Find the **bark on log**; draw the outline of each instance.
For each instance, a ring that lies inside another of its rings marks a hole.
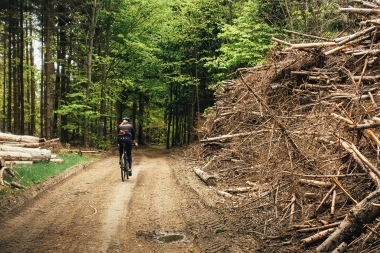
[[[375,128],[380,127],[380,122],[372,122],[370,123],[361,124],[355,125],[348,125],[348,130],[352,130],[350,131],[357,130],[362,130],[371,128]]]
[[[364,6],[366,6],[372,8],[378,8],[379,6],[377,4],[366,1],[360,0],[350,0],[353,2],[359,3],[363,5]]]
[[[380,79],[380,75],[375,75],[373,76],[353,76],[353,80],[356,81],[362,80],[363,81],[371,81],[375,82],[379,80]]]
[[[1,167],[0,170],[0,185],[2,185],[3,187],[4,183],[4,179],[6,175],[5,169],[6,169],[5,165],[4,167]]]
[[[53,158],[55,159],[51,159],[48,161],[55,163],[62,163],[63,161],[63,159],[57,158]]]
[[[326,229],[338,227],[341,222],[336,222],[334,223],[333,223],[322,226],[307,228],[297,230],[296,232],[299,233],[305,233],[309,232],[318,231]]]
[[[17,161],[6,161],[6,165],[9,165],[7,166],[14,164],[18,164],[29,165],[33,164],[33,161],[19,161],[15,160]]]
[[[194,168],[194,171],[202,181],[206,183],[206,185],[211,186],[215,186],[216,184],[216,180],[215,176],[210,175],[198,168]]]
[[[327,182],[314,180],[300,179],[299,178],[299,182],[302,183],[311,185],[321,187],[328,187],[334,185],[330,182]]]
[[[7,162],[10,161],[33,161],[33,156],[29,154],[25,153],[15,152],[4,151],[0,151],[0,156],[4,158]]]
[[[26,148],[10,146],[2,145],[0,147],[0,152],[4,153],[8,152],[12,152],[23,153],[28,154],[32,156],[32,161],[48,161],[51,157],[51,151],[47,149],[33,148]],[[14,160],[16,159],[11,159]],[[24,159],[19,159],[22,160]]]
[[[23,135],[16,135],[0,132],[0,140],[3,141],[16,142],[20,142],[35,143],[42,142],[46,139],[33,136]]]
[[[272,37],[271,40],[272,40],[285,45],[289,46],[293,45],[290,43],[285,41]]]
[[[372,26],[368,28],[351,35],[346,37],[346,38],[338,42],[337,42],[339,46],[341,46],[357,38],[373,31],[376,29],[376,26]]]
[[[1,145],[13,146],[17,147],[32,148],[38,148],[40,147],[40,143],[30,143],[14,142],[1,142],[0,141]]]
[[[356,235],[362,231],[365,224],[372,222],[375,218],[379,216],[380,212],[380,208],[371,204],[379,200],[380,194],[380,188],[370,194],[351,209],[345,219],[341,222],[339,226],[323,243],[316,248],[317,252],[330,252],[334,250],[339,245],[344,241],[349,241],[352,236]]]
[[[314,48],[326,47],[337,46],[338,46],[338,43],[334,42],[318,42],[316,43],[306,43],[296,44],[292,44],[289,49],[291,50],[294,49]]]
[[[346,252],[346,249],[348,245],[346,242],[342,242],[336,249],[331,252],[332,253],[341,253]]]
[[[16,188],[23,189],[27,188],[26,187],[16,182],[11,182],[10,185]]]
[[[320,241],[324,239],[334,231],[335,231],[336,228],[330,228],[319,232],[318,233],[306,238],[302,239],[301,242],[304,246],[306,246]]]
[[[5,159],[4,158],[0,156],[0,168],[4,167],[5,165]]]
[[[339,8],[340,12],[354,13],[364,15],[376,15],[380,14],[380,9],[376,9],[362,8]]]

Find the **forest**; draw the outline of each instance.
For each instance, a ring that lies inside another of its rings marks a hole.
[[[167,148],[187,144],[199,138],[194,127],[213,104],[218,88],[225,79],[233,77],[237,69],[259,65],[270,59],[270,51],[276,49],[273,37],[295,42],[299,39],[294,33],[307,33],[315,36],[334,37],[335,33],[354,29],[356,19],[337,14],[337,5],[346,1],[308,0],[171,0],[65,0],[5,0],[0,2],[0,131],[14,134],[39,136],[47,139],[60,138],[62,143],[103,148],[111,147],[115,140],[115,129],[122,116],[127,115],[131,117],[137,133],[139,143],[162,144]]]

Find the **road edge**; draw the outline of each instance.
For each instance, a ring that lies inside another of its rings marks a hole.
[[[34,186],[28,188],[22,192],[18,194],[11,195],[0,199],[0,218],[10,214],[16,215],[26,205],[32,200],[37,198],[43,194],[47,190],[54,186],[73,175],[85,169],[95,161],[90,162],[86,162],[75,165],[58,174],[53,176],[42,182]]]

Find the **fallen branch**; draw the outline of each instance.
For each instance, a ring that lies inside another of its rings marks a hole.
[[[338,225],[342,222],[339,222],[341,221],[329,224],[323,226],[319,226],[315,227],[307,228],[296,230],[296,232],[301,233],[313,232],[314,231],[323,230],[331,228],[336,228],[334,227],[340,226]]]
[[[299,178],[299,182],[302,183],[311,185],[321,187],[325,187],[332,186],[332,183],[328,182],[314,180],[300,179]]]
[[[304,246],[306,246],[312,244],[313,244],[324,239],[333,232],[336,228],[330,228],[319,232],[318,233],[306,238],[302,239],[301,242]]]
[[[333,181],[332,182],[336,183],[335,184],[344,194],[345,195],[346,195],[356,206],[357,202],[345,189],[338,180],[334,177],[330,179]]]
[[[268,130],[258,130],[260,131],[255,131],[243,133],[232,134],[224,135],[217,137],[213,137],[200,140],[200,142],[209,142],[217,140],[225,139],[229,139],[234,137],[245,136],[249,135],[262,133],[270,131]]]

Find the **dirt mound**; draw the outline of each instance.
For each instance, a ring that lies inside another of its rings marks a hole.
[[[358,32],[329,41],[325,40],[296,44],[285,43],[288,47],[272,54],[268,65],[237,70],[235,79],[224,83],[219,92],[218,99],[203,122],[199,123],[200,144],[190,148],[185,155],[194,158],[193,165],[218,178],[216,189],[221,195],[220,205],[229,210],[241,230],[260,239],[265,252],[313,251],[332,251],[340,245],[350,251],[377,250],[380,242],[376,230],[380,223],[375,219],[380,213],[377,205],[380,171],[378,170],[380,143],[378,139],[380,122],[379,97],[378,91],[380,75],[378,52],[380,38],[377,31],[380,24],[368,15]]]

